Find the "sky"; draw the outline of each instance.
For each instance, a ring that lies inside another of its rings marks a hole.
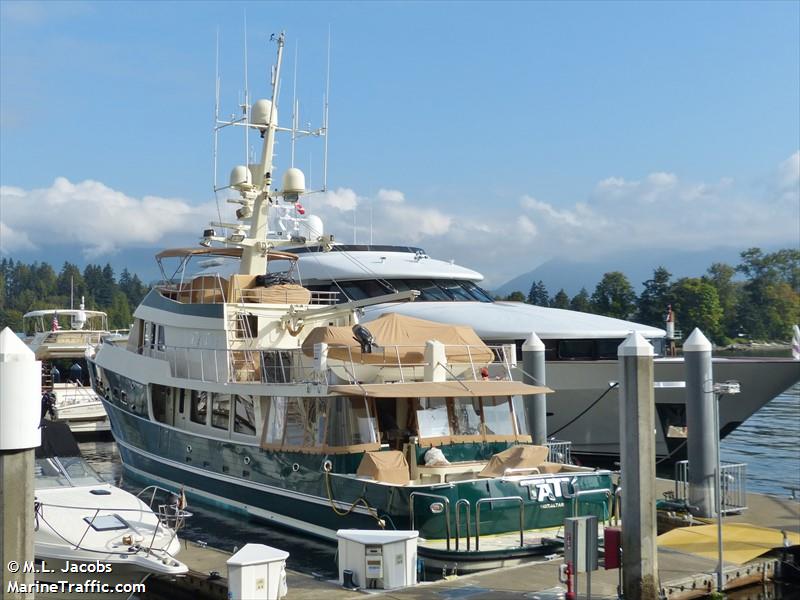
[[[213,140],[216,40],[219,36],[221,115],[237,113],[243,97],[245,45],[250,98],[267,97],[275,49],[269,35],[284,30],[287,37],[279,111],[281,125],[290,126],[295,62],[301,123],[321,126],[328,40],[330,35],[330,116],[328,192],[308,195],[302,202],[338,240],[423,246],[430,255],[481,270],[490,288],[557,256],[586,261],[603,255],[638,254],[669,248],[698,251],[716,247],[800,246],[800,2],[262,2],[20,2],[0,1],[0,254],[19,260],[45,260],[58,267],[65,259],[138,267],[159,248],[195,244],[203,227],[221,211],[230,221],[234,207],[224,202],[229,192],[214,195]],[[311,189],[322,188],[322,142],[304,139],[297,144],[295,165],[304,170]],[[245,161],[245,143],[239,132],[227,131],[220,138],[217,181],[226,182],[230,168]],[[289,167],[290,145],[286,137],[277,146],[277,172]]]

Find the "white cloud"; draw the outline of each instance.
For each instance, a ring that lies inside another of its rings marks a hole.
[[[323,205],[331,207],[341,211],[350,211],[355,210],[359,203],[359,198],[353,190],[348,188],[339,188],[336,190],[330,190],[320,195],[319,198]]]
[[[20,251],[32,250],[36,249],[36,245],[31,242],[27,233],[16,231],[7,226],[4,222],[0,221],[0,254],[7,255]]]
[[[129,247],[173,245],[176,237],[199,237],[199,231],[216,212],[213,204],[194,206],[183,200],[149,196],[138,199],[112,189],[100,182],[91,180],[75,183],[59,176],[49,188],[26,190],[16,187],[0,186],[0,211],[3,217],[3,246],[13,250],[12,244],[17,243],[16,250],[32,249],[24,242],[41,247],[53,244],[73,244],[79,246],[88,260]],[[9,243],[6,237],[6,230],[12,232]]]
[[[598,182],[581,201],[559,204],[528,195],[477,204],[465,202],[453,207],[425,205],[399,190],[383,188],[369,196],[345,187],[322,194],[307,195],[302,201],[308,212],[322,218],[326,233],[333,233],[338,241],[422,246],[435,258],[450,259],[484,273],[487,287],[495,286],[555,256],[568,256],[576,261],[624,251],[641,252],[667,248],[695,250],[724,246],[744,247],[797,243],[800,218],[800,153],[794,153],[756,183],[747,184],[727,178],[714,182],[688,181],[673,173],[659,171],[637,179],[610,177]],[[60,177],[48,189],[28,190],[12,187],[0,187],[3,252],[43,247],[51,243],[80,245],[89,258],[133,246],[170,246],[193,241],[208,220],[217,217],[214,203],[196,206],[182,200],[149,196],[135,199],[93,180],[74,184]],[[232,220],[232,208],[225,204],[223,220]]]

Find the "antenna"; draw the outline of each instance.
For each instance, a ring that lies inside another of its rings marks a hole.
[[[294,69],[293,78],[292,122],[291,143],[291,167],[294,167],[295,159],[295,144],[298,119],[299,107],[296,96],[297,84],[298,45],[296,40],[295,45]]]
[[[328,137],[329,127],[328,112],[330,89],[330,60],[331,38],[331,28],[329,23],[328,31],[327,54],[326,81],[326,90],[324,100],[323,128],[325,133],[324,138],[323,176],[323,191],[327,191],[328,154]]]
[[[245,124],[249,123],[249,101],[248,78],[247,25],[246,7],[244,10],[244,102],[242,106],[242,112]],[[249,165],[249,127],[245,127],[245,166]]]
[[[220,100],[220,85],[219,62],[219,26],[216,33],[215,73],[215,90],[214,129],[213,152],[214,177],[213,188],[216,192],[217,188],[218,154],[218,137],[219,131],[217,125],[219,120]]]

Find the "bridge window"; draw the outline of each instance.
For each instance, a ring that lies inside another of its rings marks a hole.
[[[208,392],[192,390],[191,395],[190,418],[192,422],[205,425],[207,424],[208,406]]]

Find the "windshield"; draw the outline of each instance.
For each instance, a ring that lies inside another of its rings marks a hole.
[[[321,292],[339,292],[338,301],[345,302],[375,297],[396,292],[408,291],[413,289],[422,292],[418,300],[428,302],[451,301],[493,302],[491,295],[471,281],[463,280],[433,279],[382,279],[380,280],[356,280],[335,282],[328,284],[306,285],[310,290]]]
[[[88,486],[106,483],[82,457],[75,457],[51,458],[36,459],[34,472],[36,480],[35,485],[39,489],[62,487],[75,487]]]

